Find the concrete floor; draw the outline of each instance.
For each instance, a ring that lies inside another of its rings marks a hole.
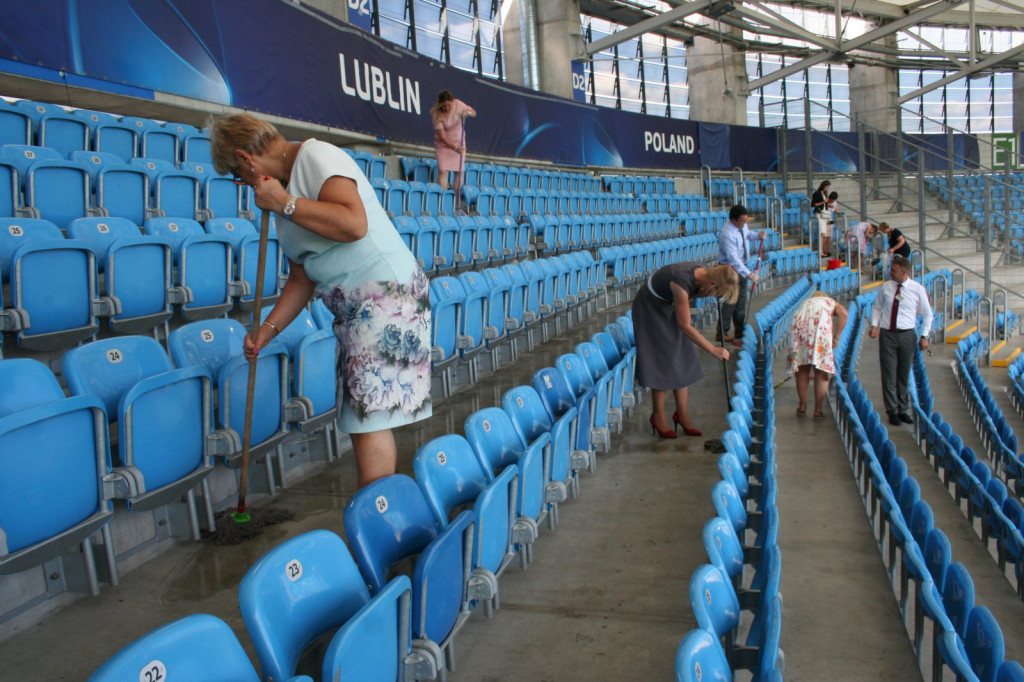
[[[704,354],[705,379],[691,389],[691,412],[704,437],[663,440],[652,437],[647,421],[649,397],[626,420],[622,434],[613,434],[611,452],[599,455],[597,472],[582,475],[579,498],[562,504],[558,529],[542,529],[529,570],[511,566],[501,579],[501,608],[490,620],[475,612],[455,640],[458,667],[451,680],[672,680],[676,646],[695,624],[688,602],[689,575],[706,560],[701,540],[701,527],[714,514],[708,493],[719,477],[715,456],[703,450],[703,442],[724,432],[726,403],[720,367]],[[783,633],[787,680],[908,680],[921,678],[889,582],[832,419],[797,419],[795,391],[791,380],[777,389],[777,449],[782,561]],[[248,648],[236,600],[237,582],[263,552],[286,538],[319,527],[342,534],[341,511],[354,490],[355,475],[351,457],[345,456],[279,494],[273,505],[294,510],[297,520],[267,529],[262,536],[231,548],[177,541],[156,559],[124,575],[118,588],[105,587],[98,598],[85,597],[0,644],[0,680],[82,680],[111,655],[138,636],[176,618],[200,611],[224,617]],[[964,561],[975,578],[979,602],[990,606],[1006,634],[1007,658],[1019,658],[1024,630],[1024,608],[970,527],[914,445],[909,429],[892,429],[893,437],[953,544],[954,560]],[[486,374],[477,385],[435,405],[434,419],[399,431],[400,471],[411,474],[415,448],[436,435],[461,431],[464,418],[474,410],[498,404],[503,391],[528,381],[530,375],[628,309],[627,304],[600,312],[496,373]],[[938,348],[928,367],[938,408],[969,444],[974,433],[948,365],[952,349]],[[875,403],[880,403],[874,342],[866,341],[859,373]],[[990,370],[986,376],[994,390],[1005,383],[1005,374]],[[757,296],[756,308],[778,293],[770,291]],[[776,360],[776,383],[786,377],[780,360]]]

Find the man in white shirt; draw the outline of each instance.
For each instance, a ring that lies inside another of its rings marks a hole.
[[[747,265],[753,240],[765,240],[765,231],[755,232],[747,228],[748,212],[744,206],[736,204],[730,211],[729,219],[720,229],[718,238],[719,244],[719,264],[730,265],[738,273],[740,280],[740,294],[735,304],[722,304],[719,331],[716,339],[720,341],[725,333],[725,341],[732,341],[737,345],[741,345],[741,339],[744,330],[748,299],[751,285],[758,282],[758,274],[750,270]],[[735,339],[727,334],[732,323]]]
[[[875,299],[871,312],[870,338],[879,338],[879,353],[884,405],[890,424],[911,423],[908,382],[916,345],[926,351],[930,345],[928,340],[934,315],[926,291],[922,285],[910,277],[911,263],[906,257],[894,255],[890,267],[891,279],[883,284]],[[915,331],[918,313],[924,317],[919,341]]]

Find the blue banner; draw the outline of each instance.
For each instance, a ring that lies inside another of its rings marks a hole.
[[[704,163],[715,169],[741,168],[759,173],[779,167],[775,131],[643,115],[576,102],[485,78],[445,65],[369,34],[371,0],[346,0],[350,26],[304,4],[275,0],[0,0],[6,30],[0,31],[0,68],[8,72],[144,98],[166,93],[367,134],[389,140],[432,146],[433,132],[429,112],[438,91],[446,88],[478,110],[478,118],[467,121],[467,141],[470,152],[575,165],[696,171]],[[856,140],[837,134],[814,133],[814,155],[826,170],[847,171],[856,166]],[[790,133],[787,149],[792,172],[803,157],[803,133]],[[573,65],[574,85],[582,85],[583,71]]]

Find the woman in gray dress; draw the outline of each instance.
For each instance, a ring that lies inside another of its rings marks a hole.
[[[703,432],[693,427],[688,414],[688,386],[701,378],[703,374],[696,348],[701,348],[721,360],[729,360],[729,350],[714,345],[692,325],[690,303],[697,297],[715,296],[728,303],[735,303],[739,292],[739,278],[735,270],[727,264],[709,267],[697,262],[680,262],[665,266],[656,271],[640,289],[632,305],[637,358],[637,378],[641,385],[651,389],[653,406],[650,421],[653,430],[662,438],[677,438],[676,429],[680,425],[686,435],[699,436]],[[676,407],[670,428],[665,411],[666,393],[673,391]]]

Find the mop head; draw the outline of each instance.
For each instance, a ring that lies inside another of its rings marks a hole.
[[[704,449],[714,454],[720,454],[726,452],[726,449],[721,440],[717,439],[710,439],[704,442]]]
[[[282,523],[294,519],[294,513],[288,510],[275,508],[266,508],[262,509],[254,509],[239,513],[237,510],[231,509],[220,512],[215,519],[215,531],[203,533],[203,540],[211,544],[222,546],[238,544],[259,535],[266,526]]]

